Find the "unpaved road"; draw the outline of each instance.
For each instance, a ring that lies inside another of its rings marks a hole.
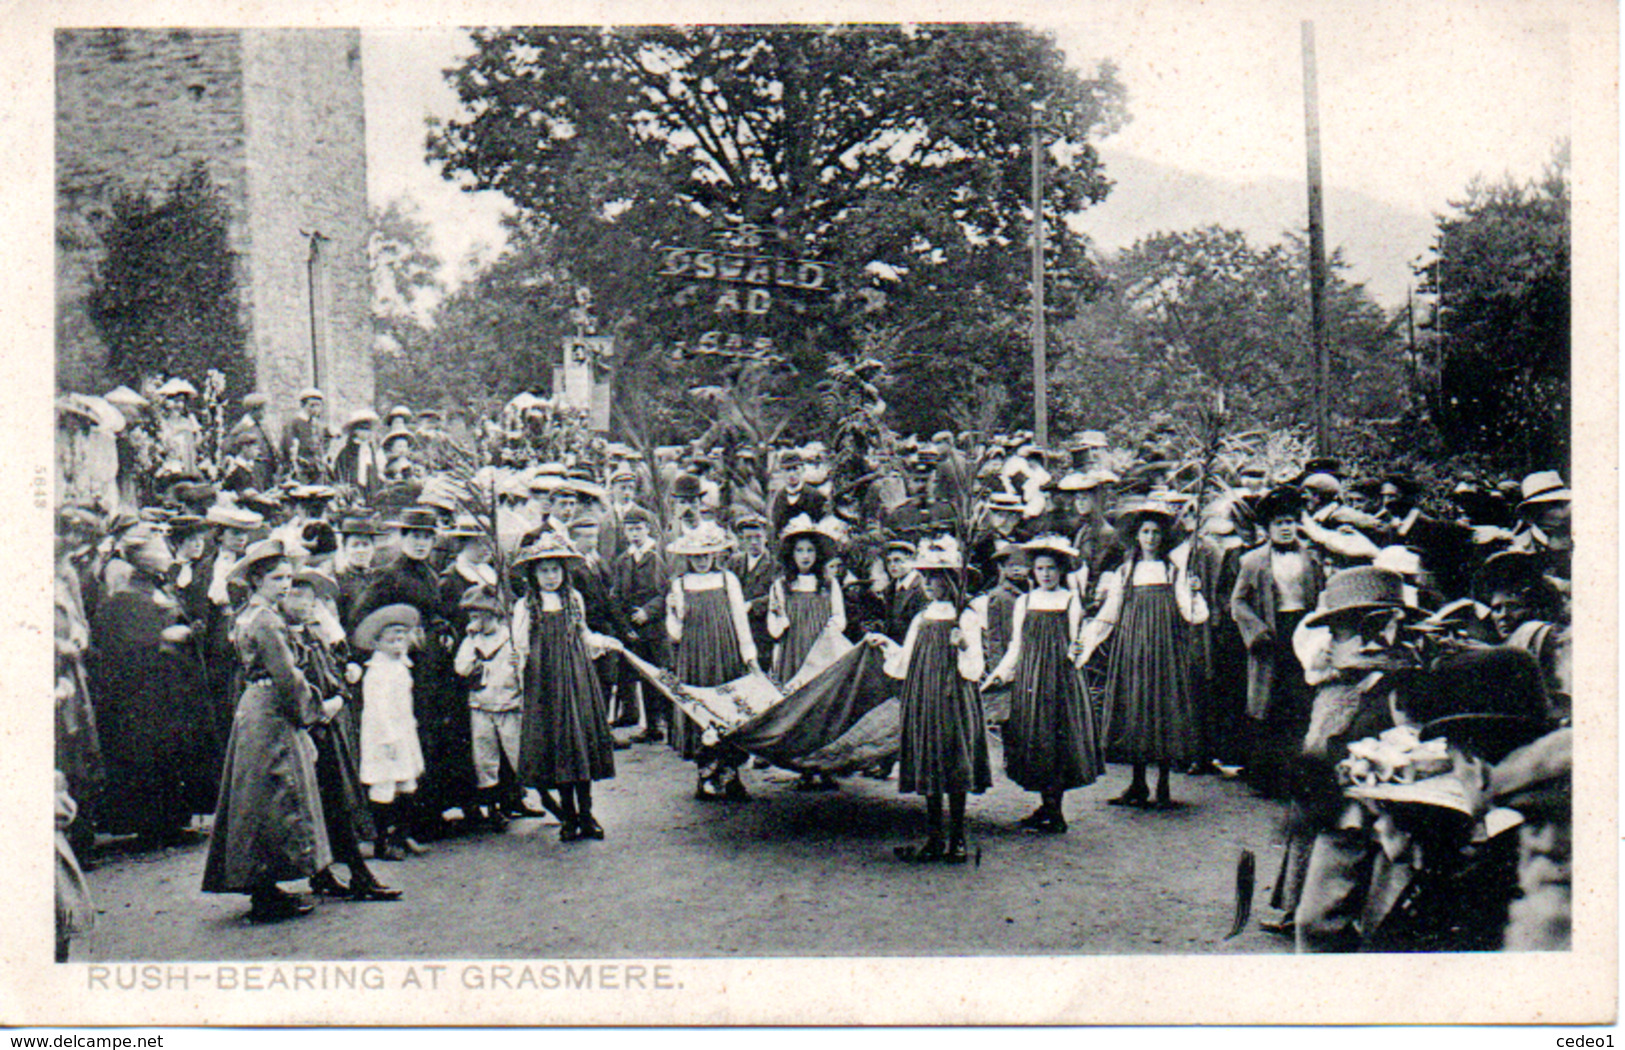
[[[596,813],[608,832],[607,841],[560,844],[553,821],[520,821],[501,834],[477,834],[437,842],[429,855],[375,866],[382,880],[407,892],[398,903],[322,902],[310,916],[266,927],[246,923],[247,898],[199,892],[204,841],[144,854],[103,848],[89,877],[100,914],[97,929],[73,945],[74,961],[415,958],[558,958],[1270,952],[1290,951],[1290,942],[1251,928],[1227,942],[1237,851],[1245,845],[1259,854],[1255,914],[1263,908],[1278,859],[1278,804],[1258,800],[1240,783],[1176,776],[1174,794],[1188,804],[1168,814],[1106,806],[1126,785],[1126,769],[1114,765],[1102,782],[1067,795],[1068,835],[1035,837],[1014,827],[1037,800],[1003,778],[995,739],[995,787],[969,803],[971,851],[982,851],[979,866],[909,866],[893,859],[891,847],[923,837],[923,801],[898,794],[895,780],[845,779],[839,792],[799,793],[783,771],[746,771],[755,798],[744,805],[693,801],[691,767],[662,745],[617,752],[618,777],[595,789]]]

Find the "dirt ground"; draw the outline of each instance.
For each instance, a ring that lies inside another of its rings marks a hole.
[[[1187,804],[1167,814],[1108,806],[1105,800],[1126,787],[1127,770],[1114,765],[1100,783],[1067,794],[1068,835],[1035,837],[1014,826],[1037,802],[1005,778],[995,739],[995,787],[969,803],[970,848],[981,863],[962,867],[902,864],[891,847],[923,838],[923,800],[898,795],[896,781],[847,778],[836,793],[792,791],[794,776],[779,770],[746,770],[754,798],[746,804],[694,801],[692,767],[661,744],[617,752],[617,778],[595,786],[595,808],[608,840],[562,844],[552,819],[515,822],[506,832],[473,834],[437,842],[428,855],[374,865],[381,880],[406,892],[398,903],[322,902],[311,916],[265,927],[245,922],[247,898],[200,893],[205,839],[147,853],[121,851],[117,842],[97,850],[89,878],[99,911],[97,928],[72,946],[74,961],[415,958],[555,958],[1284,952],[1291,943],[1257,929],[1279,857],[1279,804],[1256,799],[1242,783],[1176,776],[1173,795]],[[1223,940],[1231,921],[1235,865],[1242,846],[1259,856],[1253,923],[1238,938]]]

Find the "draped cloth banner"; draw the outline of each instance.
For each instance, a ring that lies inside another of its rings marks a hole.
[[[852,647],[809,679],[793,679],[789,693],[781,693],[766,677],[752,674],[717,687],[699,687],[678,682],[670,672],[628,653],[625,658],[650,683],[703,728],[708,742],[726,743],[785,768],[832,773],[854,772],[895,756],[900,747],[899,704],[891,696],[895,686],[882,672],[883,655],[868,646]]]

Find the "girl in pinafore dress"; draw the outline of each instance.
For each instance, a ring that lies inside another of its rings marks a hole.
[[[1113,632],[1108,660],[1104,726],[1106,754],[1133,764],[1133,778],[1126,792],[1110,800],[1113,805],[1152,806],[1145,768],[1153,762],[1160,768],[1154,808],[1171,809],[1170,768],[1187,764],[1199,756],[1198,729],[1193,701],[1190,637],[1186,627],[1206,622],[1208,611],[1199,582],[1169,557],[1176,513],[1166,504],[1147,501],[1122,510],[1119,531],[1129,545],[1122,567],[1101,579],[1106,594],[1093,629],[1098,638]]]
[[[673,579],[667,599],[667,630],[675,649],[674,674],[680,683],[699,686],[722,685],[752,672],[761,673],[741,586],[734,573],[718,568],[715,560],[733,544],[731,539],[716,523],[706,522],[679,537],[669,547],[670,554],[687,557],[687,570]],[[678,710],[673,710],[672,747],[699,764],[696,798],[745,800],[749,797],[738,771],[746,757],[735,748],[704,746],[699,727]]]
[[[1034,832],[1058,834],[1068,830],[1061,806],[1066,790],[1092,784],[1105,769],[1092,712],[1074,657],[1074,646],[1085,620],[1081,601],[1067,579],[1079,553],[1062,537],[1048,534],[1021,545],[1030,556],[1035,589],[1017,598],[1013,610],[1011,641],[998,667],[989,676],[989,684],[1014,682],[1010,715],[1003,728],[1006,769],[1011,781],[1040,795],[1041,806],[1018,824]]]
[[[588,630],[581,595],[569,585],[567,565],[583,556],[559,535],[544,532],[537,541],[519,552],[515,565],[525,573],[526,593],[516,607],[511,635],[515,651],[525,654],[519,764],[520,782],[543,791],[558,788],[561,821],[560,840],[603,839],[606,834],[593,815],[591,783],[614,777],[613,740],[598,676],[590,661],[605,652],[621,650],[619,641]]]
[[[770,677],[781,687],[802,673],[813,647],[826,630],[839,634],[845,630],[846,620],[842,590],[829,571],[835,546],[834,538],[814,524],[804,513],[793,518],[781,533],[780,557],[783,573],[770,584],[766,624],[769,636],[776,641]],[[796,790],[809,791],[832,790],[839,786],[830,774],[803,771]]]
[[[832,537],[819,529],[804,513],[791,520],[782,532],[780,554],[784,573],[770,585],[767,618],[768,635],[776,641],[770,677],[781,687],[800,673],[817,639],[827,630],[843,632],[847,623],[841,588],[832,584],[827,571],[834,544]]]
[[[886,650],[885,674],[903,681],[900,690],[902,732],[899,777],[900,792],[924,795],[927,801],[928,838],[924,845],[896,847],[898,858],[916,862],[964,863],[967,856],[964,821],[967,793],[983,793],[992,783],[984,717],[975,685],[983,676],[982,625],[975,611],[964,607],[958,581],[961,564],[957,542],[946,538],[924,544],[915,566],[924,581],[929,603],[914,617],[901,646],[878,634],[868,635],[867,643]],[[943,831],[944,795],[949,809],[946,842]]]

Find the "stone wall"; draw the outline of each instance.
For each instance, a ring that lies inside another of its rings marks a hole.
[[[250,291],[254,320],[252,334],[262,387],[285,416],[299,387],[316,382],[327,393],[331,422],[338,423],[354,408],[371,405],[374,393],[367,242],[368,230],[360,34],[357,30],[245,30],[243,58],[246,109],[249,221],[252,244]],[[313,356],[309,264],[312,234],[319,234],[315,305],[317,351]]]
[[[59,386],[100,392],[112,384],[103,371],[106,353],[85,309],[86,298],[102,249],[99,232],[111,215],[111,202],[120,191],[144,192],[158,199],[197,162],[203,162],[230,209],[230,244],[241,260],[249,254],[240,35],[230,30],[62,30],[56,34],[57,336]],[[239,265],[238,284],[246,290],[246,271]]]
[[[244,324],[260,387],[272,396],[272,414],[279,419],[293,414],[296,390],[318,378],[327,392],[335,421],[373,398],[364,124],[360,39],[358,30],[91,30],[60,31],[57,36],[58,386],[100,392],[113,384],[103,370],[106,355],[85,310],[85,298],[102,250],[98,230],[120,188],[160,195],[195,162],[204,162],[231,211],[230,246],[237,255]],[[311,300],[307,267],[311,233],[321,233],[316,302],[317,355],[312,354]]]

